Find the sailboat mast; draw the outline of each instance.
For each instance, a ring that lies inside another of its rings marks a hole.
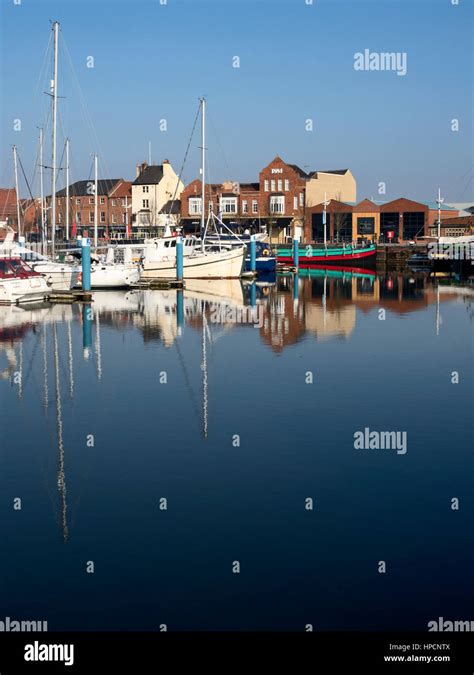
[[[14,172],[15,176],[16,203],[17,207],[17,224],[18,238],[21,234],[21,229],[20,208],[20,204],[19,185],[18,181],[17,158],[17,149],[15,144],[13,147]]]
[[[94,157],[94,175],[95,179],[94,186],[95,197],[94,202],[94,245],[96,249],[98,245],[98,157],[96,154]]]
[[[66,140],[66,240],[69,241],[69,205],[70,207],[69,200],[69,137]]]
[[[39,153],[40,173],[40,197],[41,219],[41,232],[42,250],[45,254],[45,244],[46,236],[45,238],[44,199],[44,193],[43,170],[43,129],[41,126],[40,131],[39,141],[40,145]]]
[[[206,101],[203,96],[201,99],[201,169],[202,186],[201,207],[201,245],[204,250],[204,244],[203,237],[205,229],[206,212],[205,203],[205,188],[206,176],[205,172],[206,150],[205,144],[206,126]]]
[[[52,250],[54,254],[56,227],[56,170],[57,154],[57,121],[58,65],[58,44],[59,22],[55,21],[53,24],[54,38],[54,68],[53,79],[51,85],[53,100],[53,117],[52,140],[52,186],[51,197],[52,201],[51,210],[51,236]]]

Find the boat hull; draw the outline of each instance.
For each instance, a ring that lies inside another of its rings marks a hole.
[[[81,268],[78,266],[69,266],[56,263],[40,262],[41,263],[32,264],[32,268],[37,272],[44,276],[44,277],[50,290],[69,290],[75,287],[80,282],[81,276]]]
[[[229,278],[239,278],[243,271],[245,247],[238,249],[233,249],[229,251],[213,252],[208,252],[204,254],[198,253],[183,257],[183,275],[184,279]],[[176,279],[176,260],[166,261],[147,261],[145,257],[141,274],[141,278],[148,279]]]
[[[313,250],[311,255],[307,255],[308,247],[300,249],[299,262],[299,267],[308,267],[324,265],[341,265],[348,266],[360,264],[362,261],[364,265],[375,263],[376,250],[375,246],[365,248],[344,250],[343,248],[333,249],[329,248],[325,250],[323,249]],[[294,265],[293,252],[289,249],[278,251],[277,258],[277,263],[284,265]]]
[[[43,276],[38,276],[16,279],[4,279],[0,280],[0,304],[24,304],[30,302],[39,302],[43,301],[45,296],[48,292],[49,288]]]
[[[256,271],[262,273],[270,273],[275,272],[276,268],[276,257],[261,256],[256,258]],[[247,257],[245,261],[245,271],[251,271],[250,257]]]

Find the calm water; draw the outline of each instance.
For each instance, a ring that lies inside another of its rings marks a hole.
[[[253,289],[236,282],[194,283],[179,300],[175,291],[94,293],[93,313],[79,305],[27,309],[0,307],[1,493],[0,618],[48,620],[49,629],[160,629],[264,629],[331,630],[427,629],[427,622],[439,618],[473,620],[472,331],[474,309],[472,289],[443,286],[438,291],[421,277],[336,276],[301,278],[296,292],[290,277]],[[354,449],[354,432],[365,429],[407,432],[407,451]],[[459,384],[451,383],[452,371],[459,372]],[[452,498],[459,498],[459,510],[452,510]],[[14,498],[21,498],[21,510],[13,508]],[[385,561],[386,573],[379,573],[379,561]],[[234,562],[240,562],[240,574],[233,573]]]

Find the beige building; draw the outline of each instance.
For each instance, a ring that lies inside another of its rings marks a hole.
[[[164,227],[168,221],[172,222],[179,211],[179,201],[184,185],[175,172],[168,160],[163,160],[162,165],[149,165],[145,162],[137,167],[136,179],[132,184],[132,224],[135,230],[145,230],[151,227]]]
[[[323,202],[325,195],[327,200],[333,199],[347,203],[355,203],[357,200],[357,189],[356,180],[349,169],[341,169],[343,170],[320,171],[316,171],[310,174],[306,184],[306,207],[310,208]]]

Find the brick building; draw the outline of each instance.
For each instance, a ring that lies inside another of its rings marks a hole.
[[[3,222],[17,230],[18,223],[17,212],[17,197],[15,188],[0,188],[0,222]]]
[[[396,243],[436,235],[438,215],[437,205],[401,198],[385,203],[378,203],[365,199],[358,203],[351,203],[335,200],[330,200],[326,210],[327,241],[353,241],[362,238],[382,243],[391,242]],[[323,203],[307,208],[305,223],[305,241],[323,242]],[[443,205],[441,211],[441,221],[457,215],[456,209]]]
[[[98,232],[99,238],[120,238],[124,236],[130,217],[131,183],[121,178],[98,180]],[[90,236],[94,228],[94,213],[95,205],[94,194],[95,184],[93,179],[77,181],[69,186],[69,212],[70,238],[80,235]],[[63,240],[66,235],[66,187],[56,192],[56,237]],[[47,196],[46,203],[48,227],[50,227],[51,208],[51,196]]]

